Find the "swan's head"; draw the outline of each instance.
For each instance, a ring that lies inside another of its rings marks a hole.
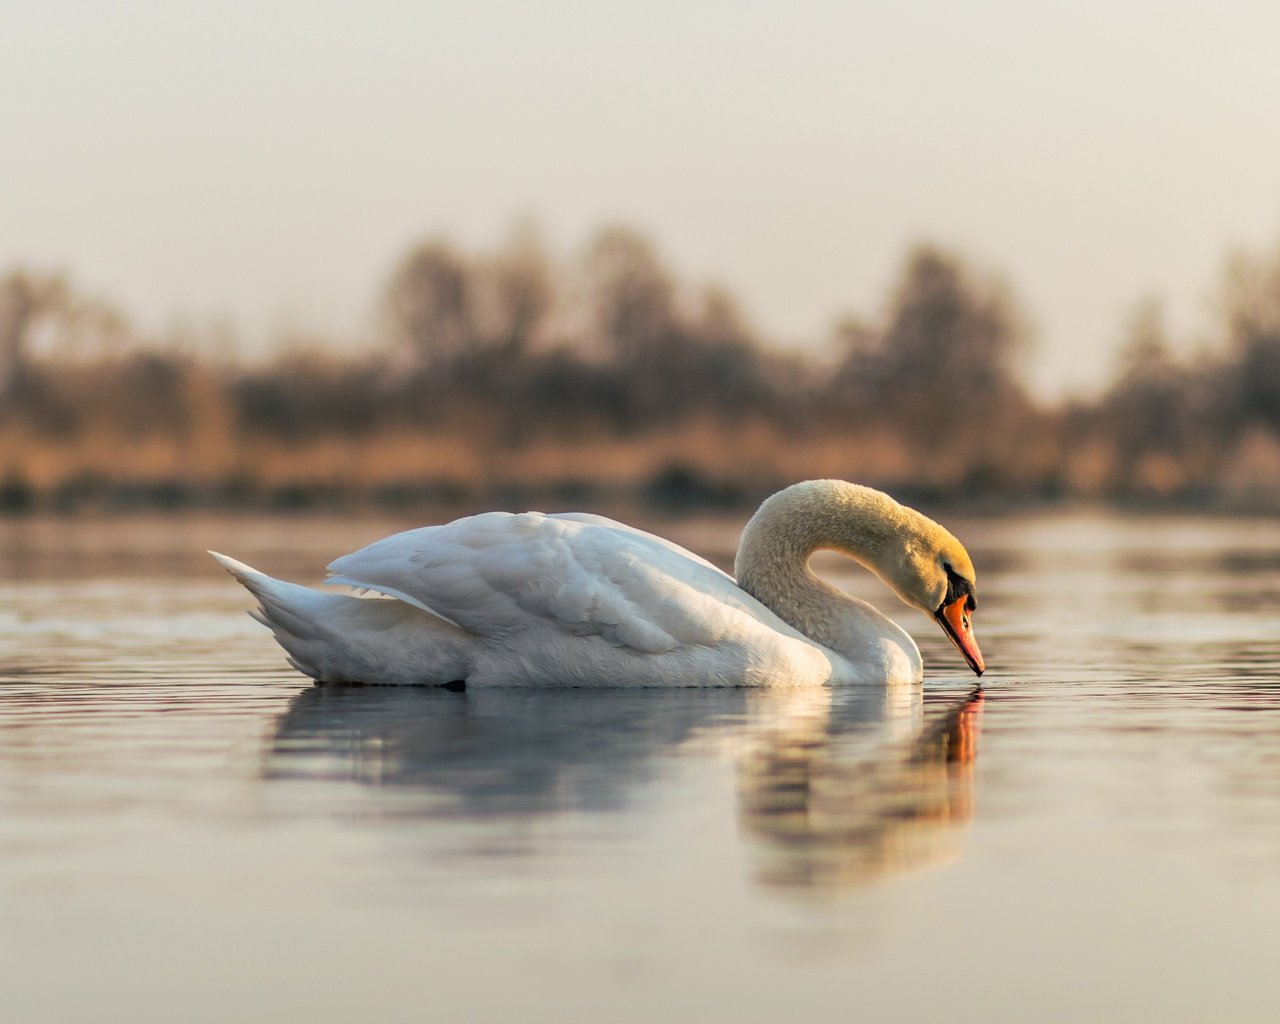
[[[741,586],[777,610],[790,599],[787,566],[805,563],[815,550],[832,549],[845,553],[878,575],[904,602],[935,618],[974,671],[980,675],[986,667],[972,630],[972,614],[976,607],[976,577],[972,561],[961,543],[941,525],[878,490],[838,480],[814,480],[793,485],[766,500],[744,530],[734,571]],[[793,607],[782,617],[814,637],[813,623]]]
[[[935,522],[909,509],[903,508],[910,526],[904,531],[906,540],[888,567],[880,567],[880,574],[902,600],[935,618],[976,674],[981,675],[986,667],[972,630],[972,615],[976,608],[976,575],[971,559],[960,541]]]

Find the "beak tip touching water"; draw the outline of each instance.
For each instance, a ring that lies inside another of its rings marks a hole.
[[[977,676],[981,677],[985,670],[985,661],[973,635],[969,615],[966,607],[968,598],[962,597],[949,604],[944,605],[938,609],[936,616],[946,635],[950,638]]]

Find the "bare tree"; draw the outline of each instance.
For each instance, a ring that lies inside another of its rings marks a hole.
[[[63,277],[59,275],[43,275],[16,268],[0,280],[0,402],[7,406],[21,390],[28,377],[33,335],[41,321],[51,315],[65,313],[69,299],[69,290]]]
[[[624,227],[610,227],[599,232],[589,245],[586,257],[591,306],[595,331],[604,354],[621,366],[634,366],[644,358],[646,352],[669,336],[676,322],[675,291],[671,276],[661,263],[651,243],[639,233]]]
[[[1233,396],[1237,414],[1246,426],[1250,423],[1262,425],[1274,432],[1280,432],[1280,251],[1266,258],[1235,257],[1228,269],[1224,308],[1229,353],[1234,363],[1232,375],[1234,379]]]
[[[840,376],[859,381],[858,393],[881,414],[893,418],[910,440],[932,447],[959,443],[991,428],[993,417],[1024,401],[1014,365],[1026,339],[1021,315],[1007,288],[997,280],[974,273],[958,256],[931,245],[920,245],[909,253],[890,301],[885,325],[877,332],[854,320],[845,331],[850,352]]]
[[[527,354],[533,350],[541,330],[554,305],[556,294],[554,273],[550,259],[536,231],[530,225],[518,225],[495,256],[481,263],[476,297],[477,315],[484,344],[510,358]]]
[[[416,246],[402,260],[393,272],[384,292],[384,317],[393,344],[407,352],[423,367],[435,367],[466,353],[474,343],[477,335],[474,304],[474,273],[470,265],[448,244],[439,240],[431,240]]]

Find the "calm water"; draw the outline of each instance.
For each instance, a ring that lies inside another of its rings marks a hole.
[[[1280,524],[1270,521],[1057,516],[952,522],[980,569],[979,638],[990,667],[982,692],[936,628],[839,562],[823,563],[846,587],[875,601],[922,640],[929,678],[920,692],[448,692],[312,687],[287,668],[267,632],[244,616],[248,596],[201,553],[214,546],[278,574],[316,581],[327,560],[408,522],[285,520],[0,521],[0,1020],[11,1021],[453,1020],[466,1021],[1272,1021],[1280,1003]],[[694,522],[667,532],[724,563],[738,525]]]

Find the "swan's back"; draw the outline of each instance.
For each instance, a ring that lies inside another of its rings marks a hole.
[[[576,637],[599,637],[611,646],[648,654],[664,654],[690,644],[713,644],[744,628],[744,620],[758,620],[775,630],[794,631],[738,587],[732,578],[707,561],[668,541],[602,517],[576,513],[560,514],[490,512],[443,525],[417,529],[387,537],[330,564],[331,582],[375,591],[403,600],[450,622],[479,638],[528,642],[530,633],[561,633]]]

